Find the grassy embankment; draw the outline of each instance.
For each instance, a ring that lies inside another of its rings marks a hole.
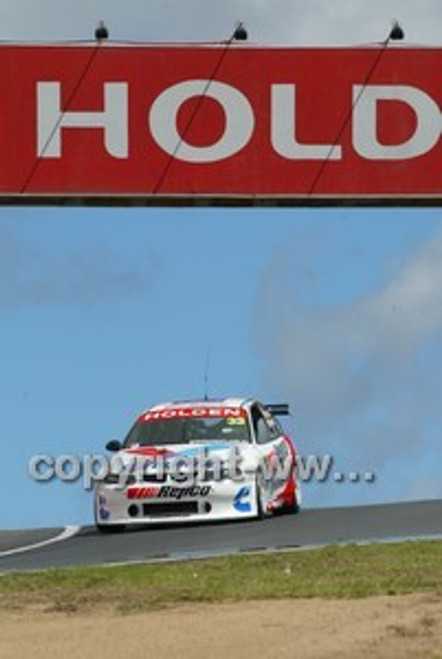
[[[379,595],[391,595],[415,592],[435,592],[442,595],[442,541],[414,541],[409,543],[342,547],[330,547],[310,551],[284,552],[268,555],[237,556],[177,563],[138,565],[119,567],[99,567],[55,569],[37,573],[4,575],[0,580],[0,608],[23,610],[32,606],[50,612],[85,613],[102,609],[119,613],[139,612],[189,602],[241,601],[255,599],[314,597],[333,598],[358,598]]]

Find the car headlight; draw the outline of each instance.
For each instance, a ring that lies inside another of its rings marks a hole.
[[[135,483],[136,479],[134,474],[126,474],[123,472],[110,472],[103,478],[102,482],[106,484],[118,484],[123,483],[129,485]]]

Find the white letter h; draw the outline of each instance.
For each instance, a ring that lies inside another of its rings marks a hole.
[[[107,152],[113,157],[123,159],[128,157],[128,83],[104,83],[104,112],[62,112],[60,98],[60,82],[37,82],[37,155],[41,158],[61,158],[61,128],[104,128],[104,142]]]

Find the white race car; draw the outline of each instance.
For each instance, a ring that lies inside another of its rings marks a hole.
[[[298,512],[301,501],[301,494],[295,471],[297,456],[295,447],[275,417],[289,412],[287,404],[264,405],[253,399],[230,399],[177,402],[158,405],[143,412],[132,427],[123,443],[116,440],[109,441],[105,448],[114,453],[108,473],[97,485],[95,492],[95,519],[97,528],[102,531],[119,531],[130,525],[152,523],[193,522],[261,517],[280,511]]]

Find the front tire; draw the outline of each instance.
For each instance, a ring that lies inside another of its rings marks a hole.
[[[283,507],[283,512],[289,514],[298,514],[300,511],[301,495],[301,491],[296,478],[295,472],[296,468],[296,464],[295,463],[293,472],[291,476],[293,488],[292,498],[290,502]]]
[[[124,524],[105,524],[107,525],[97,523],[96,526],[97,531],[101,533],[108,534],[113,534],[120,533],[124,532],[124,531],[126,527]]]
[[[263,519],[268,516],[268,514],[265,509],[263,502],[263,493],[262,495],[263,485],[262,487],[263,479],[262,472],[258,470],[256,477],[255,485],[256,489],[256,501],[257,515],[257,519]]]
[[[300,506],[298,502],[296,494],[294,494],[292,503],[286,506],[284,511],[288,514],[298,514],[300,511]]]

